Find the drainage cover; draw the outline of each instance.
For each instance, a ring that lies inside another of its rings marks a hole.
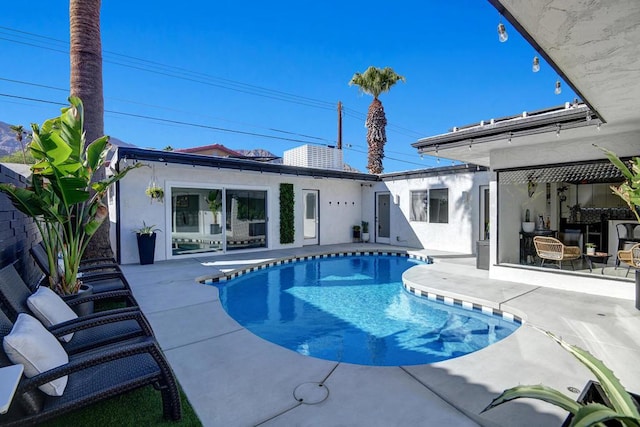
[[[327,387],[320,383],[312,382],[304,383],[296,387],[293,394],[295,399],[299,402],[306,404],[317,404],[325,400],[329,396],[329,391]]]

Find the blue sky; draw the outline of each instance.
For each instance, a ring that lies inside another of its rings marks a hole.
[[[337,133],[337,101],[344,103],[343,137],[345,162],[366,172],[366,130],[363,123],[372,98],[347,85],[353,74],[370,66],[391,67],[407,79],[380,97],[388,119],[385,172],[437,166],[434,158],[420,158],[410,144],[420,138],[444,133],[453,127],[563,104],[576,96],[564,82],[562,95],[553,94],[557,74],[541,59],[541,72],[531,73],[531,61],[536,52],[486,1],[418,2],[409,6],[374,0],[367,2],[278,2],[198,1],[187,2],[107,0],[102,5],[105,110],[105,133],[141,147],[162,148],[168,145],[179,148],[219,143],[233,149],[263,148],[277,154],[305,143],[335,144]],[[68,95],[69,69],[68,46],[68,1],[32,0],[13,3],[0,14],[0,50],[5,61],[0,73],[0,120],[10,124],[41,123],[59,112],[57,105],[15,98],[22,97],[65,103]],[[499,43],[496,28],[502,20],[510,37],[506,43]],[[161,120],[136,118],[129,115],[143,115]],[[271,136],[246,135],[237,131]]]

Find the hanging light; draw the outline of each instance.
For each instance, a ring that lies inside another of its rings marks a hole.
[[[509,135],[508,139],[508,143],[511,144],[512,142],[512,132],[510,132]]]
[[[500,42],[506,42],[508,39],[508,35],[505,28],[504,24],[500,23],[499,24],[497,30],[498,31],[499,39]]]
[[[559,124],[557,124],[556,136],[559,138],[560,137],[561,125]]]
[[[539,59],[537,56],[534,56],[532,64],[532,70],[535,74],[536,73],[540,70],[540,66]]]
[[[554,93],[557,95],[561,94],[562,90],[561,87],[561,83],[558,79],[558,81],[556,81]]]

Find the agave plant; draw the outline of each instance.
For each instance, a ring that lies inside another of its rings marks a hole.
[[[570,344],[550,332],[542,331],[575,357],[589,369],[597,378],[611,404],[611,408],[599,403],[580,404],[559,391],[545,385],[522,385],[506,390],[489,404],[482,412],[486,411],[509,401],[520,398],[531,398],[541,400],[563,408],[573,414],[571,426],[588,426],[599,425],[609,420],[617,420],[624,426],[640,427],[640,414],[631,396],[624,388],[611,370],[602,362],[585,350]]]
[[[41,234],[47,253],[50,272],[49,283],[52,289],[63,295],[77,293],[82,282],[78,279],[78,270],[82,256],[91,238],[108,215],[108,209],[102,202],[107,190],[112,184],[121,179],[132,169],[142,165],[136,164],[125,168],[102,180],[92,182],[94,172],[103,166],[110,148],[108,137],[104,136],[86,145],[83,128],[84,114],[82,102],[78,97],[69,97],[70,106],[62,109],[61,116],[45,121],[40,128],[37,124],[32,124],[32,140],[28,147],[37,162],[31,168],[31,185],[24,189],[5,183],[0,184],[0,191],[7,194],[16,208],[34,219]],[[60,254],[62,264],[59,269],[58,258]]]

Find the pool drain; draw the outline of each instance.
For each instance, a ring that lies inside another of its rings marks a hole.
[[[302,403],[311,405],[320,403],[326,399],[329,394],[329,390],[324,384],[315,382],[307,382],[309,383],[304,383],[296,387],[293,393],[294,397],[297,401]]]

